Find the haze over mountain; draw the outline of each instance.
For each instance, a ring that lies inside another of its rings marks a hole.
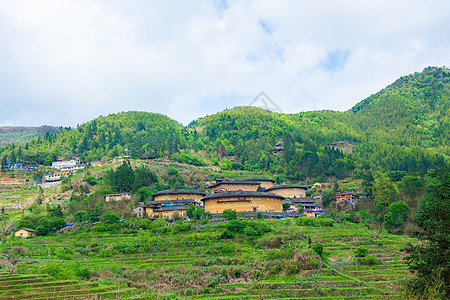
[[[331,176],[342,178],[356,171],[361,172],[368,168],[423,174],[449,157],[448,139],[450,127],[449,111],[450,99],[450,72],[447,68],[429,67],[422,72],[404,76],[381,91],[367,98],[346,112],[314,111],[295,114],[283,114],[252,107],[238,107],[192,121],[189,126],[185,126],[163,115],[144,112],[125,112],[98,118],[72,129],[65,129],[57,133],[48,133],[21,146],[8,145],[0,150],[0,155],[46,164],[59,158],[76,156],[85,161],[97,160],[105,156],[109,158],[127,153],[136,158],[153,158],[167,156],[180,161],[197,164],[219,164],[225,169],[265,170],[275,174],[283,174],[292,179],[303,180],[308,177]],[[273,146],[280,141],[284,142],[284,151],[274,153]]]

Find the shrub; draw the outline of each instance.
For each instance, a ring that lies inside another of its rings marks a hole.
[[[233,234],[228,230],[224,231],[219,237],[221,239],[229,239],[233,238]]]
[[[106,211],[101,217],[101,221],[106,223],[115,224],[113,223],[118,223],[120,219],[120,217],[117,213],[110,211]]]
[[[241,221],[237,220],[232,220],[230,221],[229,221],[226,227],[227,229],[228,230],[232,232],[239,233],[243,232],[243,231],[245,227],[242,223]]]
[[[254,228],[250,226],[246,226],[243,231],[246,236],[256,236],[260,235]]]
[[[47,264],[39,271],[44,274],[48,274],[56,279],[65,280],[72,279],[76,279],[76,277],[74,273],[72,268],[66,268],[64,267],[60,264],[51,262]]]
[[[374,265],[378,264],[378,262],[377,258],[373,255],[367,255],[362,261],[363,264],[368,265]]]
[[[280,248],[283,243],[281,237],[277,236],[278,237],[274,237],[270,236],[271,237],[261,238],[258,242],[259,246],[263,248],[272,248],[270,249],[276,248]]]
[[[231,209],[227,209],[225,210],[224,210],[223,214],[225,219],[230,220],[238,219],[237,218],[237,212]]]
[[[316,244],[312,245],[312,247],[313,251],[317,253],[320,257],[323,253],[323,246],[320,242],[319,244]]]
[[[365,257],[367,255],[368,251],[368,249],[363,247],[359,247],[355,252],[355,256],[358,257]]]

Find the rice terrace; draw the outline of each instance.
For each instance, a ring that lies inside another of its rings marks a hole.
[[[416,241],[408,237],[374,233],[360,224],[340,224],[304,218],[279,220],[223,221],[212,222],[180,221],[169,223],[161,219],[151,223],[133,219],[121,225],[99,224],[90,229],[77,230],[52,236],[21,240],[10,238],[3,239],[0,248],[11,264],[3,263],[0,281],[1,286],[0,299],[230,299],[403,299],[400,290],[402,280],[410,275],[403,259],[408,243]],[[253,236],[242,233],[242,228],[253,228],[257,235]]]

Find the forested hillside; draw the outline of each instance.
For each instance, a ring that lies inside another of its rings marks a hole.
[[[62,129],[61,127],[46,126],[34,127],[14,127],[9,126],[5,127],[0,127],[0,147],[12,143],[25,143],[34,138],[40,135],[44,135],[48,132],[55,133]]]
[[[450,99],[449,83],[450,71],[444,68],[429,67],[422,72],[402,77],[386,88],[362,101],[347,112],[317,111],[294,114],[281,114],[252,107],[239,107],[196,120],[186,127],[163,115],[143,112],[127,112],[101,117],[72,129],[65,129],[58,133],[49,133],[25,143],[10,144],[0,149],[0,156],[6,157],[8,161],[17,160],[35,161],[40,164],[49,164],[56,159],[77,157],[86,162],[123,155],[139,158],[170,157],[179,161],[199,165],[220,165],[222,169],[249,170],[263,170],[290,180],[306,180],[310,178],[344,178],[351,175],[361,176],[369,171],[404,171],[410,174],[422,175],[449,157],[448,139],[450,127],[449,111]],[[283,142],[283,150],[275,152],[273,146],[279,142]]]
[[[67,128],[57,133],[48,133],[23,144],[10,144],[0,150],[3,155],[7,155],[10,161],[12,156],[15,160],[35,161],[40,164],[49,164],[59,158],[67,159],[77,157],[86,162],[98,160],[103,157],[110,158],[128,154],[135,157],[146,158],[153,158],[176,152],[187,146],[183,134],[185,130],[181,124],[163,115],[144,112],[125,112],[97,118],[74,129]]]

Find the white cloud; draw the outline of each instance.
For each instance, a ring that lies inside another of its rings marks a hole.
[[[250,103],[260,91],[264,91],[286,112],[320,109],[345,110],[386,86],[400,76],[419,71],[429,65],[447,65],[450,44],[445,34],[450,24],[450,2],[443,0],[419,1],[330,1],[261,0],[233,1],[218,0],[166,1],[135,1],[40,0],[0,1],[0,90],[3,108],[0,112],[0,125],[75,125],[101,115],[130,110],[143,110],[166,114],[186,124],[195,118],[231,107]]]

